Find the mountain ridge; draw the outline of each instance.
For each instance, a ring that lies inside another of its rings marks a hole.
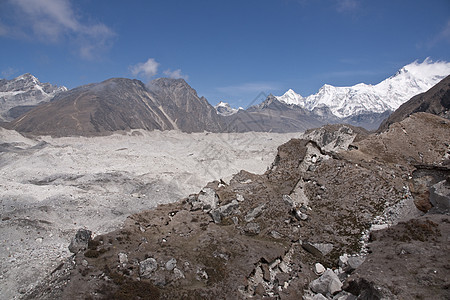
[[[398,70],[395,74],[375,85],[360,83],[353,86],[345,87],[336,87],[325,83],[316,94],[304,97],[290,89],[285,94],[277,97],[280,101],[301,106],[312,111],[315,107],[328,106],[336,117],[345,118],[363,113],[382,113],[389,110],[393,111],[412,97],[429,89],[450,74],[450,63],[438,61],[434,62],[428,58],[421,63],[416,61],[405,66]]]
[[[36,77],[29,73],[26,73],[10,80],[4,79],[0,79],[0,121],[10,121],[29,110],[41,102],[47,102],[59,93],[67,91],[67,87],[53,85],[49,83],[41,83]]]

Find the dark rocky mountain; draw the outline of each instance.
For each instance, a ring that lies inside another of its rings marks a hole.
[[[130,216],[121,229],[90,239],[90,232],[81,229],[70,245],[74,255],[55,269],[42,284],[25,295],[24,299],[64,299],[74,297],[97,299],[241,299],[269,297],[273,299],[362,299],[427,299],[446,299],[450,298],[448,270],[449,261],[447,237],[450,231],[449,205],[450,189],[449,179],[450,170],[444,162],[448,157],[448,142],[450,138],[450,122],[444,118],[426,113],[415,113],[399,123],[392,124],[389,131],[378,134],[372,134],[344,125],[325,126],[317,131],[312,130],[302,139],[294,139],[279,147],[278,154],[269,170],[260,176],[242,170],[229,181],[212,181],[198,193],[176,202]]]
[[[49,101],[53,97],[59,93],[67,91],[67,88],[53,85],[49,83],[41,83],[37,78],[30,74],[26,73],[11,80],[0,79],[0,121],[10,121],[19,115],[30,110],[40,103]]]
[[[318,127],[327,123],[327,118],[312,113],[298,106],[285,104],[276,99],[273,95],[269,95],[265,101],[257,105],[252,106],[245,110],[240,110],[229,116],[223,117],[227,125],[227,131],[232,132],[246,132],[250,131],[261,132],[301,132],[311,128]]]
[[[415,96],[403,104],[393,113],[389,117],[383,121],[378,130],[379,132],[387,130],[391,124],[401,121],[410,115],[417,112],[426,112],[441,116],[448,119],[450,118],[450,75],[449,75],[433,87],[426,92]]]
[[[149,89],[140,81],[121,78],[113,78],[100,83],[85,85],[57,95],[51,102],[43,104],[22,115],[5,127],[19,131],[19,132],[37,135],[52,135],[57,136],[80,135],[86,136],[107,134],[119,130],[139,129],[154,130],[166,130],[179,129],[186,132],[199,131],[219,131],[221,127],[220,121],[213,108],[204,98],[199,98],[194,90],[182,79],[158,79],[152,82]]]
[[[184,79],[179,79],[159,78],[151,82],[148,86],[148,90],[155,100],[158,105],[173,123],[174,127],[185,132],[199,132],[203,131],[218,132],[223,131],[223,124],[221,118],[217,115],[215,110],[204,97],[199,97],[194,89],[188,85]]]

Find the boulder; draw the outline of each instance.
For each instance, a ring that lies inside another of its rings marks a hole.
[[[88,243],[91,241],[92,237],[91,239],[92,232],[89,230],[83,229],[79,229],[76,234],[75,237],[73,237],[69,246],[69,251],[73,253],[76,253],[80,251],[85,250],[88,248]]]
[[[176,267],[177,261],[175,258],[174,258],[170,259],[170,260],[166,262],[165,267],[168,271],[171,271]]]
[[[145,278],[149,278],[152,274],[153,272],[157,270],[158,266],[157,261],[153,258],[148,258],[139,263],[139,272],[141,277]]]
[[[338,277],[331,269],[327,269],[319,278],[311,282],[309,286],[310,288],[313,292],[323,294],[323,295],[330,294],[332,295],[342,290],[342,284]]]
[[[213,189],[209,188],[203,188],[198,196],[198,200],[202,205],[203,209],[208,211],[208,210],[217,208],[218,204],[218,197]]]
[[[245,221],[247,222],[251,222],[252,221],[260,215],[261,215],[265,207],[265,204],[261,204],[263,205],[258,206],[250,211],[245,217]]]
[[[216,224],[220,223],[222,220],[222,218],[226,217],[232,214],[234,210],[238,208],[239,207],[239,203],[237,200],[233,200],[232,202],[225,205],[219,207],[210,211],[210,214]]]

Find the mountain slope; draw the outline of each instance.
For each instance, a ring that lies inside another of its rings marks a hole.
[[[152,88],[150,92],[141,81],[121,78],[113,78],[100,83],[85,85],[57,95],[52,101],[41,105],[10,123],[7,127],[21,132],[34,134],[59,136],[80,135],[86,136],[107,134],[114,131],[134,129],[159,130],[166,130],[179,129],[186,132],[199,131],[216,131],[221,127],[213,107],[209,105],[205,98],[199,98],[194,90],[188,86],[184,80],[164,79],[159,79],[152,82]]]
[[[0,79],[0,121],[10,121],[21,114],[32,108],[39,103],[48,101],[57,94],[68,90],[65,86],[60,87],[46,83],[41,83],[37,78],[30,74],[26,73],[11,80]]]
[[[380,132],[387,130],[391,124],[401,121],[410,115],[417,112],[426,112],[440,116],[449,119],[450,117],[450,75],[448,76],[426,92],[415,96],[403,104],[393,113],[387,119],[383,121],[378,130]]]
[[[228,116],[223,117],[227,125],[227,131],[232,132],[246,132],[250,131],[261,132],[301,132],[311,128],[318,127],[328,122],[325,119],[308,111],[297,105],[288,105],[280,101],[272,95],[269,95],[263,103],[250,107],[246,110],[240,110],[236,113]]]
[[[450,63],[444,62],[436,62],[426,59],[422,63],[414,62],[405,66],[394,75],[376,85],[370,85],[362,83],[348,87],[336,87],[326,84],[316,93],[305,98],[289,89],[284,95],[277,97],[279,100],[288,104],[295,104],[310,110],[315,108],[324,106],[329,107],[334,115],[340,118],[345,118],[366,113],[383,113],[386,111],[393,111],[412,97],[429,89],[445,77],[450,74]]]
[[[218,132],[222,130],[221,118],[217,115],[215,110],[204,97],[199,97],[194,89],[188,85],[184,79],[178,79],[160,78],[152,81],[148,86],[149,93],[156,102],[158,106],[166,116],[173,121],[173,125],[175,129],[179,129],[185,132],[199,132],[203,131]]]

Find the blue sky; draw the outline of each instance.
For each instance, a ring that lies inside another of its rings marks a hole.
[[[66,86],[70,88],[115,77],[136,78],[146,82],[159,77],[182,77],[214,106],[220,100],[229,102],[233,106],[247,107],[260,93],[280,95],[290,88],[305,96],[315,93],[325,83],[340,86],[347,86],[362,82],[375,84],[392,75],[401,67],[416,60],[421,61],[427,57],[436,60],[450,61],[450,0],[373,1],[367,0],[308,0],[174,1],[128,0],[0,0],[0,77],[9,79],[27,72],[31,73],[42,81]]]

